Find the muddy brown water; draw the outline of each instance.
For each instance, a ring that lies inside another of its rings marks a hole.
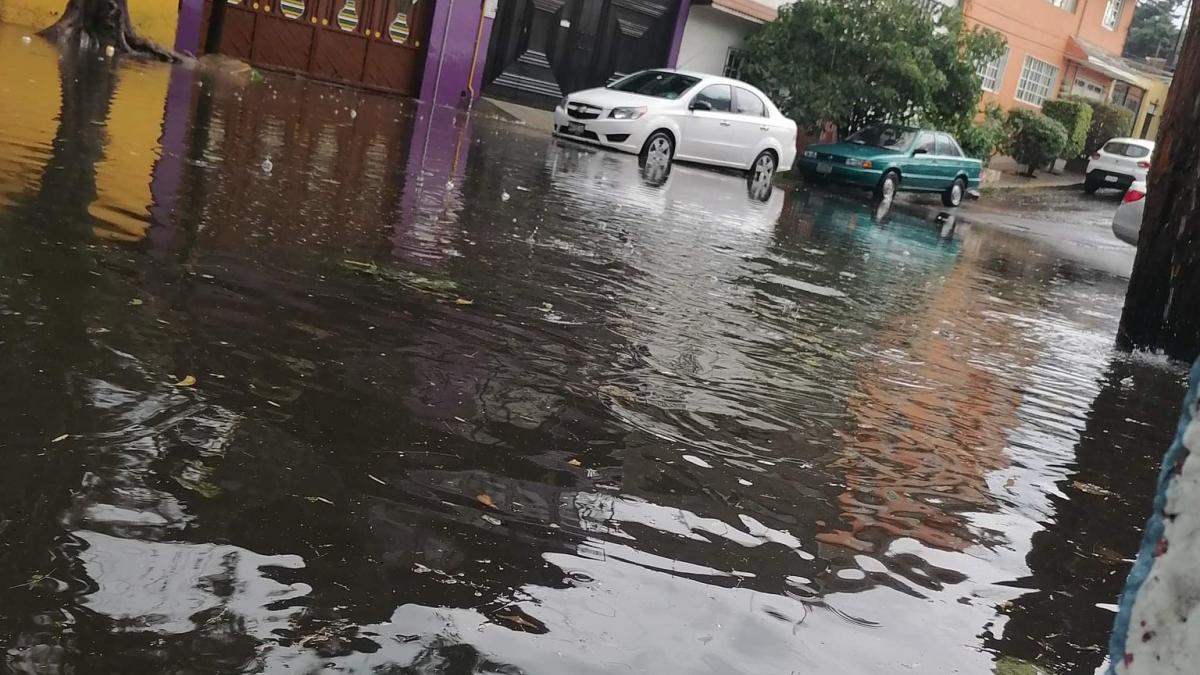
[[[900,210],[881,218],[856,197],[780,187],[765,195],[739,177],[685,166],[647,176],[632,159],[557,141],[505,122],[288,78],[70,58],[0,27],[0,499],[0,636],[11,673],[993,673],[1091,673],[1101,665],[1114,603],[1149,506],[1155,472],[1183,395],[1183,368],[1155,358],[1130,358],[1111,349],[1126,280],[1010,232],[964,223],[950,232],[934,209]]]

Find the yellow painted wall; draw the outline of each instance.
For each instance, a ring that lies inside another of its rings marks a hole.
[[[179,15],[178,0],[128,0],[131,19],[136,29],[140,34],[168,47],[173,47]],[[0,0],[0,22],[40,29],[51,25],[61,14],[68,0]]]
[[[0,209],[23,194],[37,187],[44,165],[49,161],[51,144],[57,130],[57,115],[60,105],[60,85],[57,67],[57,53],[51,44],[36,39],[27,46],[16,48],[25,29],[0,24],[0,48],[4,49],[0,70],[0,149],[4,149],[0,154]]]
[[[1157,112],[1154,119],[1150,124],[1146,138],[1151,141],[1156,139],[1160,123],[1166,106],[1168,94],[1171,82],[1163,79],[1147,77],[1142,83],[1147,89],[1136,121],[1134,125],[1132,136],[1141,137],[1146,117],[1152,103],[1157,103]]]
[[[106,128],[108,140],[103,159],[97,165],[97,198],[88,211],[101,222],[94,229],[98,236],[116,239],[141,240],[149,226],[149,211],[152,201],[150,188],[155,164],[161,154],[160,141],[162,130],[164,107],[170,75],[170,66],[153,62],[122,67],[112,102]]]
[[[143,239],[149,226],[149,209],[152,203],[151,186],[155,164],[161,155],[160,141],[171,65],[133,60],[121,64],[104,131],[103,156],[96,165],[96,198],[89,207],[95,235],[101,238],[133,241]],[[61,105],[57,50],[52,44],[34,38],[27,46],[19,40],[25,29],[0,23],[0,51],[3,65],[0,69],[0,209],[36,190],[50,157]]]

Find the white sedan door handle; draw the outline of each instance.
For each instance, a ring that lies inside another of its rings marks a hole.
[[[721,126],[726,127],[731,126],[731,122],[725,121],[721,121],[720,124]]]
[[[766,131],[770,131],[770,127],[765,125],[761,125],[763,126],[760,126],[760,130],[765,132]]]

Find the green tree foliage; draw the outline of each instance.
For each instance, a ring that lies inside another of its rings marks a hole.
[[[958,11],[947,10],[936,20],[917,0],[800,0],[780,10],[779,18],[749,38],[744,76],[768,92],[783,111],[803,128],[813,129],[826,122],[836,123],[844,135],[874,123],[919,121],[948,129],[974,116],[980,92],[978,67],[1003,53],[1003,39],[993,31],[967,30]]]
[[[993,102],[986,107],[979,120],[961,126],[954,130],[961,147],[967,156],[980,159],[986,167],[992,156],[1000,151],[1007,137],[1003,109]]]
[[[1064,126],[1068,134],[1067,142],[1061,152],[1060,158],[1070,160],[1078,157],[1083,153],[1091,125],[1093,113],[1091,106],[1077,99],[1059,99],[1044,101],[1042,108],[1043,114],[1057,121]]]
[[[1130,29],[1124,49],[1124,55],[1131,58],[1154,57],[1167,58],[1175,47],[1180,29],[1175,20],[1175,15],[1186,0],[1140,0],[1135,9]]]
[[[1062,124],[1040,112],[1024,109],[1014,109],[1009,112],[1006,122],[1008,134],[1005,151],[1019,163],[1027,166],[1027,175],[1033,176],[1037,168],[1046,166],[1050,162],[1059,157],[1068,141],[1068,132]]]
[[[1070,100],[1080,101],[1090,106],[1093,111],[1091,123],[1086,138],[1083,154],[1092,154],[1111,138],[1125,136],[1131,133],[1134,116],[1133,112],[1124,107],[1108,103],[1102,103],[1079,97],[1070,97]]]

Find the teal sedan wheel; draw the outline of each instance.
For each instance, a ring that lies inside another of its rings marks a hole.
[[[958,207],[962,202],[966,189],[966,184],[964,178],[958,177],[942,195],[943,204],[948,207]]]
[[[900,175],[895,171],[887,171],[880,180],[875,189],[875,198],[882,204],[890,205],[894,200],[896,195],[900,188]]]

